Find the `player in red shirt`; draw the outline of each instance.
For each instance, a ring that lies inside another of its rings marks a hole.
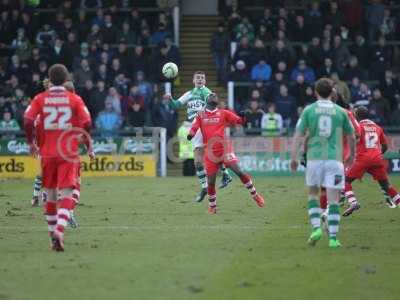
[[[199,112],[194,121],[187,138],[191,140],[195,135],[198,130],[201,130],[205,147],[204,163],[206,171],[208,183],[207,191],[209,199],[209,204],[208,213],[213,214],[217,213],[215,184],[217,173],[222,164],[233,171],[239,177],[250,193],[252,197],[259,207],[263,207],[265,202],[262,196],[257,193],[250,176],[242,171],[238,165],[238,160],[234,152],[231,143],[225,138],[225,128],[229,126],[240,125],[244,124],[244,118],[239,116],[228,110],[217,108],[219,100],[216,94],[212,93],[207,98],[207,103],[204,111]]]
[[[367,107],[358,107],[355,112],[356,117],[359,122],[360,134],[360,138],[357,144],[356,158],[353,164],[346,172],[345,195],[350,205],[349,206],[344,213],[343,216],[348,216],[360,208],[360,206],[356,198],[352,189],[352,182],[356,179],[361,179],[365,173],[371,174],[378,183],[383,191],[390,196],[392,200],[396,205],[400,205],[400,196],[395,188],[389,182],[387,170],[387,164],[382,155],[388,150],[387,139],[382,128],[372,121],[368,119],[369,113]]]
[[[59,251],[64,251],[64,231],[70,216],[70,211],[74,209],[76,203],[73,198],[73,191],[77,186],[77,180],[79,173],[79,158],[78,148],[83,136],[88,140],[87,135],[82,133],[90,131],[91,121],[90,115],[82,99],[77,95],[67,91],[63,85],[68,79],[68,71],[64,65],[56,64],[49,68],[49,79],[52,85],[49,90],[36,95],[24,114],[24,125],[27,138],[32,154],[36,154],[38,150],[33,140],[34,123],[38,115],[43,128],[42,140],[39,146],[39,151],[41,158],[41,165],[43,181],[43,187],[47,195],[46,208],[46,216],[53,249]],[[57,210],[57,199],[59,204]]]

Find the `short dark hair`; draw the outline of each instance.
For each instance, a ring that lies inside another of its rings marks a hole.
[[[206,72],[202,71],[198,70],[200,71],[196,71],[193,76],[198,75],[205,75],[205,73]]]
[[[49,79],[52,84],[57,86],[62,85],[66,82],[69,76],[69,73],[65,65],[61,64],[55,64],[51,66],[48,71]]]
[[[315,90],[318,95],[325,99],[329,97],[332,93],[333,89],[333,82],[331,79],[327,78],[320,78],[315,84]]]
[[[369,117],[369,113],[368,109],[364,106],[361,106],[355,109],[355,115],[357,120],[359,121],[370,118]]]

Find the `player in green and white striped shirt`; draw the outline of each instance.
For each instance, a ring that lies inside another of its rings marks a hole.
[[[175,101],[170,95],[170,108],[177,109],[186,105],[187,109],[187,119],[191,122],[193,121],[199,111],[202,111],[205,107],[207,98],[212,92],[205,86],[206,82],[206,78],[205,73],[201,71],[196,71],[193,76],[193,80],[194,88],[191,90],[186,92],[179,98]],[[194,152],[194,157],[196,172],[198,178],[201,186],[201,190],[196,199],[197,202],[201,202],[207,194],[207,180],[205,171],[203,165],[204,146],[201,131],[199,130],[193,138],[192,141]],[[223,174],[222,180],[220,185],[220,189],[225,187],[233,180],[224,166],[221,170]]]
[[[343,136],[348,139],[351,151],[351,153],[347,163],[351,163],[354,157],[355,143],[354,130],[348,115],[342,108],[331,101],[331,97],[333,93],[333,84],[330,79],[322,78],[315,83],[315,93],[318,100],[305,108],[297,124],[295,135],[293,139],[293,143],[291,167],[292,171],[297,170],[298,164],[297,157],[300,147],[301,137],[307,134],[307,153],[306,183],[309,188],[308,211],[310,220],[313,230],[308,241],[310,245],[315,245],[322,235],[321,224],[321,211],[318,199],[318,194],[321,187],[325,187],[329,204],[328,211],[328,218],[329,244],[330,248],[336,248],[341,246],[340,242],[336,238],[339,228],[340,215],[339,210],[339,198],[341,190],[344,188],[344,166],[342,161],[343,157]]]

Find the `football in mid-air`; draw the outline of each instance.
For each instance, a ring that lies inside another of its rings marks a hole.
[[[178,74],[178,68],[176,64],[172,62],[169,62],[163,65],[162,72],[165,77],[169,79],[175,78]]]

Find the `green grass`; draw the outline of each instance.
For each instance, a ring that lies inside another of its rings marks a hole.
[[[40,208],[29,208],[32,182],[15,180],[0,182],[0,299],[113,299],[365,299],[399,299],[400,249],[400,210],[386,208],[377,186],[368,179],[354,186],[363,208],[355,215],[342,221],[340,238],[344,247],[336,250],[328,249],[326,236],[312,249],[306,243],[310,231],[306,209],[306,191],[301,177],[290,178],[255,178],[256,186],[266,197],[266,207],[262,209],[255,205],[237,179],[229,188],[218,193],[219,213],[211,216],[206,213],[206,203],[199,204],[191,202],[198,189],[195,178],[146,179],[142,178],[112,178],[84,179],[81,203],[76,212],[81,226],[78,230],[68,230],[66,236],[66,253],[53,253],[48,248],[47,229]],[[394,177],[393,182],[400,187],[400,178]]]

